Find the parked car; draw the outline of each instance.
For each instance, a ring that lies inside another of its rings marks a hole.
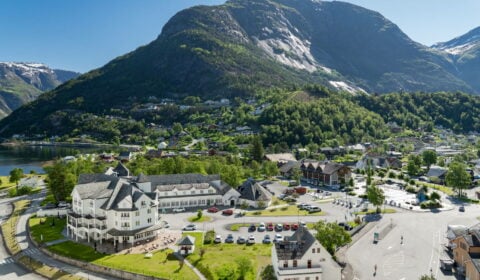
[[[246,239],[244,237],[240,236],[237,238],[237,244],[245,244],[246,243]]]
[[[272,223],[268,223],[267,226],[267,230],[269,231],[273,231],[274,229],[274,227]]]
[[[256,243],[255,238],[253,235],[251,235],[248,237],[247,244],[254,244]]]
[[[61,208],[69,208],[71,207],[70,203],[66,203],[65,201],[61,201],[58,203],[58,207]]]
[[[313,206],[309,208],[308,211],[310,213],[321,212],[321,208],[317,206]]]
[[[306,223],[304,221],[300,221],[299,224],[299,226],[304,227],[306,227]]]
[[[265,223],[261,222],[263,223],[260,223],[257,229],[259,232],[263,232],[267,230],[266,229]]]
[[[278,198],[281,200],[282,200],[288,195],[284,194],[280,194],[279,196],[278,194]]]
[[[280,242],[283,241],[283,236],[280,234],[276,234],[274,240],[275,244],[276,242]]]
[[[221,243],[221,235],[216,235],[215,240],[214,238],[214,243]]]
[[[229,216],[233,214],[233,210],[231,209],[225,209],[227,210],[223,210],[222,213],[224,215],[225,215]]]
[[[177,213],[181,212],[185,212],[187,210],[183,207],[178,207],[180,208],[174,208],[172,211],[172,212]]]
[[[298,228],[299,227],[298,224],[292,224],[291,226],[291,230],[294,231],[296,231]]]
[[[283,226],[283,230],[290,230],[290,224],[286,223],[284,223]]]
[[[232,234],[228,234],[226,240],[225,238],[225,243],[232,243],[234,242],[234,238]]]
[[[251,224],[248,229],[249,232],[253,232],[256,231],[256,226],[253,224]]]
[[[283,225],[281,224],[276,224],[275,229],[275,231],[282,231],[283,229]]]
[[[460,212],[465,212],[465,207],[464,206],[460,206],[459,209]]]
[[[209,208],[208,208],[207,212],[214,213],[216,213],[220,210],[216,207],[211,207]]]
[[[194,224],[190,224],[186,226],[182,229],[185,231],[192,231],[196,230],[196,225]]]
[[[262,241],[262,243],[267,244],[271,243],[271,240],[270,235],[266,234],[268,235],[265,235]]]

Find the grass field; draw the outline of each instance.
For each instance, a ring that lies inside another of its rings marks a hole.
[[[284,206],[277,208],[266,209],[264,210],[258,211],[254,211],[246,212],[247,217],[248,216],[321,216],[326,214],[323,212],[307,213],[309,212],[305,210],[301,210],[295,205],[287,205],[289,206]]]
[[[29,221],[30,231],[33,238],[37,243],[44,242],[48,242],[56,240],[63,238],[62,231],[65,228],[66,220],[65,218],[61,219],[53,217],[44,218],[32,217]],[[44,221],[43,225],[39,221]],[[43,241],[41,240],[43,235]]]
[[[267,244],[257,244],[249,246],[248,245],[228,244],[215,244],[211,245],[203,245],[204,254],[201,257],[197,250],[194,254],[189,255],[187,259],[209,279],[219,279],[219,270],[228,267],[236,269],[237,265],[237,259],[240,257],[244,257],[251,261],[253,267],[253,271],[247,275],[246,279],[254,279],[258,271],[271,262],[271,245]]]
[[[105,255],[97,252],[91,247],[70,241],[62,242],[48,247],[49,250],[58,254],[76,259],[94,263],[95,264],[113,268],[160,278],[180,280],[183,279],[198,279],[195,273],[185,265],[181,266],[179,261],[175,257],[172,250],[166,250],[155,252],[151,258],[147,258],[142,254],[112,255]]]
[[[376,209],[371,209],[367,211],[364,211],[356,212],[353,214],[359,215],[374,214],[376,213]],[[398,212],[394,209],[388,208],[384,209],[381,209],[381,213],[386,214],[390,214]]]

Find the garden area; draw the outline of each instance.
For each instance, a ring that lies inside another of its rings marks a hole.
[[[263,210],[246,212],[247,217],[248,216],[320,216],[325,215],[325,212],[319,212],[309,213],[308,211],[300,209],[295,205],[287,205],[285,206],[272,208]]]
[[[48,217],[41,218],[37,217],[31,217],[29,220],[29,224],[30,230],[32,237],[37,243],[54,241],[63,238],[62,231],[65,227],[66,223],[66,218]]]

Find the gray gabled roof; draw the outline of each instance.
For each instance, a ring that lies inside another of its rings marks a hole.
[[[425,175],[428,177],[441,177],[447,173],[447,169],[439,166],[431,166],[427,174]]]
[[[177,245],[186,246],[193,246],[195,243],[195,237],[188,235],[186,235],[178,241]]]
[[[146,182],[150,182],[154,185],[169,185],[180,184],[203,183],[208,183],[212,181],[221,179],[219,175],[206,175],[191,173],[186,174],[179,174],[157,175],[150,175],[150,176],[142,174],[138,176],[136,181],[140,183]]]
[[[305,253],[309,250],[316,240],[314,236],[310,232],[306,227],[300,227],[292,236],[288,237],[285,241],[277,242],[275,245],[275,249],[279,260],[286,260],[301,259]]]
[[[118,164],[113,170],[115,172],[120,176],[126,177],[130,176],[130,172],[127,167],[120,162]]]
[[[254,179],[250,178],[249,178],[238,188],[238,192],[241,194],[240,198],[252,201],[267,201],[271,199],[272,197],[271,193],[267,191],[264,187],[260,186]]]

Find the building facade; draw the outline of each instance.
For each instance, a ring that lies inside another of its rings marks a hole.
[[[300,164],[300,169],[302,173],[303,180],[314,185],[320,185],[335,186],[346,183],[350,180],[351,176],[351,169],[343,164],[325,161],[305,160]]]
[[[331,257],[310,232],[306,228],[301,227],[290,237],[286,237],[284,241],[277,242],[272,248],[272,264],[274,269],[275,275],[278,280],[304,280],[341,279],[341,270],[339,266],[331,261]]]

